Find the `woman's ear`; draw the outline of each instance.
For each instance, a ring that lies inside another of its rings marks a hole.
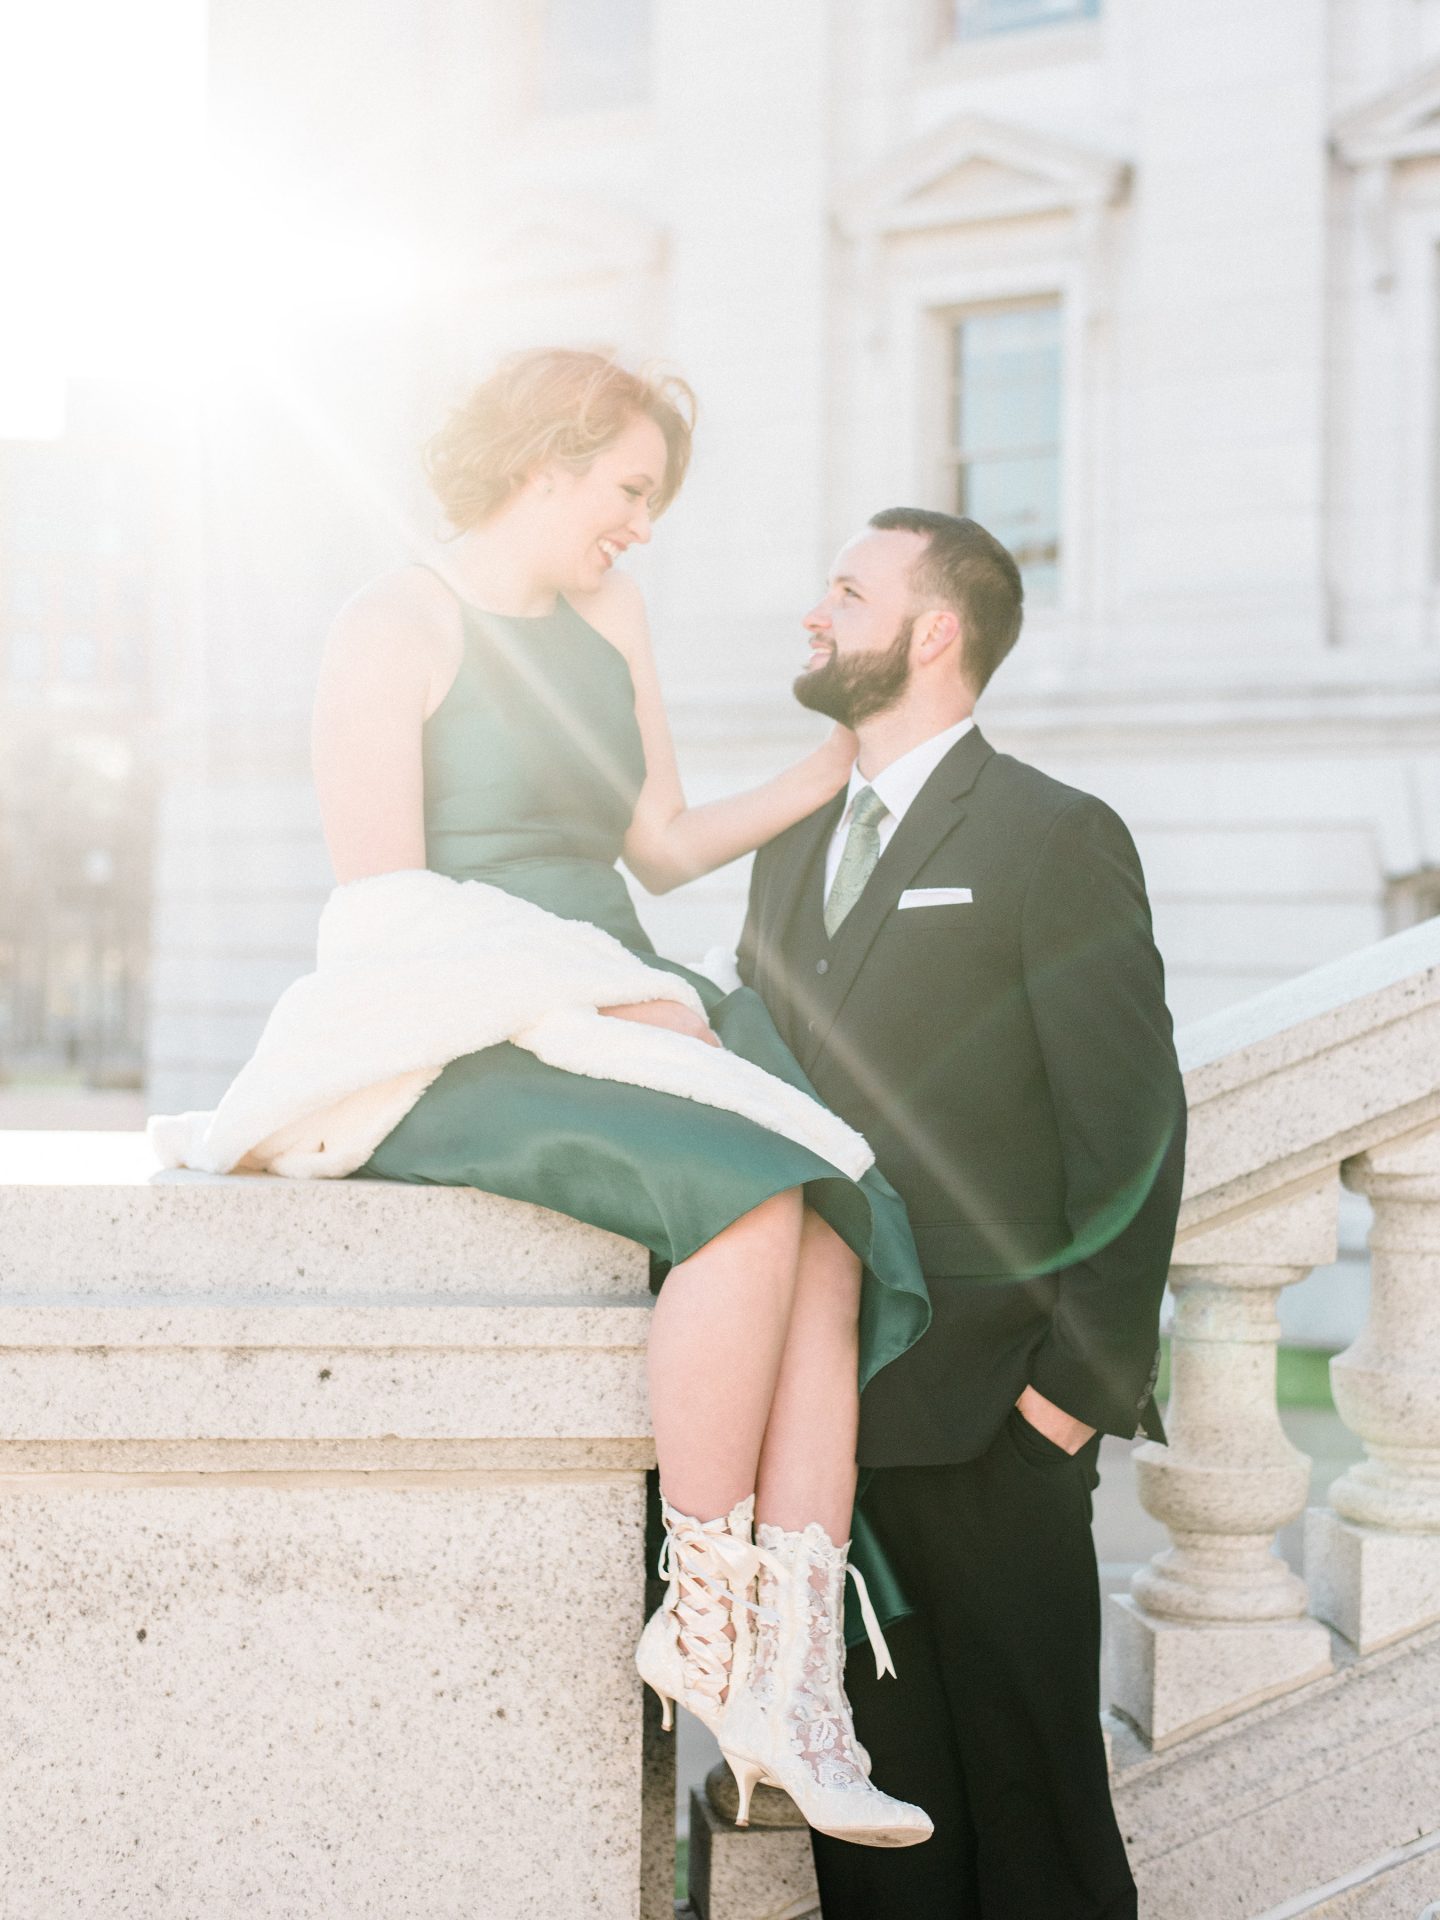
[[[524,478],[520,485],[519,491],[537,498],[544,498],[554,494],[556,482],[556,471],[553,463],[547,463],[536,468]]]

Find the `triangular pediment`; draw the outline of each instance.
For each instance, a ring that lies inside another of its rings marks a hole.
[[[663,230],[644,217],[597,197],[536,191],[519,195],[487,237],[481,251],[481,273],[485,281],[507,286],[538,285],[592,276],[636,274],[654,270],[664,261],[665,239]]]
[[[894,154],[843,195],[838,211],[842,227],[856,236],[920,230],[1026,215],[1078,211],[1117,200],[1125,190],[1130,171],[1126,162],[974,113],[951,119]]]
[[[1333,129],[1335,151],[1351,165],[1394,163],[1408,159],[1440,157],[1440,62],[1435,62],[1409,77],[1405,82],[1341,118]]]

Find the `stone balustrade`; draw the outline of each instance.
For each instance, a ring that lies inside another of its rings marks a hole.
[[[0,1736],[5,1754],[5,1851],[0,1920],[191,1920],[195,1914],[342,1915],[348,1920],[670,1920],[674,1877],[673,1742],[647,1742],[632,1654],[644,1606],[645,1468],[653,1462],[643,1368],[649,1309],[645,1255],[635,1246],[540,1210],[474,1193],[372,1183],[158,1175],[141,1136],[0,1134]]]
[[[1191,1127],[1184,1200],[1170,1279],[1175,1302],[1168,1448],[1148,1443],[1136,1450],[1140,1497],[1174,1543],[1134,1577],[1131,1593],[1112,1602],[1114,1702],[1157,1751],[1331,1671],[1331,1626],[1362,1653],[1440,1619],[1440,925],[1432,921],[1191,1028],[1181,1036]],[[1283,1435],[1274,1398],[1279,1294],[1334,1258],[1341,1180],[1373,1201],[1371,1312],[1364,1333],[1332,1366],[1336,1408],[1365,1444],[1368,1458],[1333,1488],[1330,1506],[1307,1516],[1304,1580],[1278,1556],[1275,1535],[1305,1510],[1310,1463]]]

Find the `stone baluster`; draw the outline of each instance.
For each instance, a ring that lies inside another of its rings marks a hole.
[[[1283,1203],[1184,1238],[1170,1280],[1176,1300],[1167,1447],[1147,1442],[1136,1454],[1140,1498],[1149,1513],[1167,1524],[1173,1543],[1135,1576],[1131,1594],[1113,1599],[1113,1702],[1157,1748],[1329,1671],[1331,1660],[1328,1631],[1307,1616],[1306,1586],[1273,1550],[1277,1530],[1302,1513],[1311,1463],[1287,1440],[1278,1418],[1275,1381],[1279,1294],[1335,1255],[1338,1182],[1333,1174]]]
[[[1315,1594],[1315,1610],[1364,1653],[1440,1618],[1440,1129],[1362,1154],[1343,1169],[1346,1184],[1368,1196],[1373,1204],[1371,1306],[1366,1326],[1352,1346],[1331,1363],[1336,1409],[1365,1446],[1367,1457],[1333,1485],[1327,1509],[1313,1509],[1307,1518],[1306,1565]]]

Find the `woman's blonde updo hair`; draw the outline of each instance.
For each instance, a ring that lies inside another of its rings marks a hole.
[[[484,521],[502,506],[536,469],[553,460],[581,470],[614,440],[637,415],[649,416],[661,430],[667,447],[666,469],[652,510],[658,515],[677,495],[688,465],[696,403],[692,388],[676,374],[631,372],[609,353],[558,348],[529,350],[511,355],[454,412],[424,450],[429,481],[449,522],[461,532]]]

